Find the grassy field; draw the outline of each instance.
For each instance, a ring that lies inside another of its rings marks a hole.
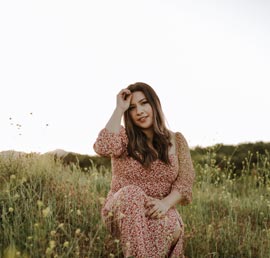
[[[111,173],[106,169],[91,169],[82,171],[78,166],[65,166],[51,156],[31,154],[26,156],[17,156],[0,157],[0,257],[8,258],[19,257],[88,257],[92,258],[105,257],[122,257],[118,239],[112,239],[103,226],[100,216],[100,208],[109,189]],[[220,170],[215,161],[215,152],[206,153],[204,164],[194,162],[196,170],[196,182],[194,186],[192,205],[178,207],[186,226],[185,245],[185,256],[190,257],[248,257],[265,258],[270,257],[270,185],[269,178],[270,174],[269,155],[260,156],[256,164],[250,164],[248,157],[243,162],[244,167],[241,177],[236,177],[233,172],[233,165],[228,160],[226,169]]]

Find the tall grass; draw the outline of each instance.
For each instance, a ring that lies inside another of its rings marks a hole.
[[[111,172],[103,168],[98,169],[94,168],[82,170],[77,166],[65,166],[52,156],[46,155],[31,154],[29,155],[0,157],[0,257],[8,258],[19,257],[88,257],[92,258],[103,257],[122,257],[119,241],[112,238],[103,226],[100,216],[100,210],[109,189]],[[228,158],[227,166],[221,170],[215,160],[215,152],[208,152],[203,163],[195,163],[196,173],[196,181],[194,187],[192,204],[185,207],[178,207],[185,224],[185,256],[190,257],[255,257],[261,258],[270,257],[270,190],[269,177],[270,173],[269,156],[265,155],[258,155],[257,164],[250,164],[248,157],[243,162],[244,168],[240,177],[234,174],[233,166]]]

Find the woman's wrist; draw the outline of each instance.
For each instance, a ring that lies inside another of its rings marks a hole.
[[[174,190],[172,190],[171,193],[161,200],[164,202],[165,206],[166,205],[170,208],[174,207],[182,198],[182,196],[178,191]]]
[[[165,198],[161,200],[165,206],[166,208],[167,206],[167,210],[168,210],[173,207],[173,206],[169,200]]]
[[[124,115],[125,109],[119,106],[116,106],[115,111],[113,111],[117,113],[122,117]]]

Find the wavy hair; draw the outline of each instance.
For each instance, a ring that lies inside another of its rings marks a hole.
[[[150,148],[147,143],[147,137],[140,128],[133,123],[129,110],[125,111],[124,116],[124,122],[128,138],[129,139],[127,148],[128,152],[128,155],[137,160],[145,167],[149,167],[151,163],[157,159],[159,159],[166,164],[171,164],[169,158],[169,148],[171,145],[170,141],[171,137],[170,133],[165,124],[165,119],[159,98],[153,88],[147,84],[142,82],[137,82],[126,87],[132,92],[141,91],[145,96],[147,100],[151,106],[153,111],[153,129],[154,133],[153,138],[153,145],[154,149]]]

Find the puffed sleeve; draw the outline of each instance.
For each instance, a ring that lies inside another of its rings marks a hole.
[[[189,148],[186,140],[182,134],[178,132],[175,135],[176,144],[176,148],[178,156],[178,164],[179,168],[178,171],[178,175],[172,186],[172,189],[176,189],[182,196],[183,197],[180,202],[181,205],[185,205],[189,204],[192,200],[192,188],[195,177],[195,173],[191,157]]]
[[[100,131],[96,140],[93,147],[96,153],[102,156],[106,156],[115,157],[120,156],[127,148],[128,140],[125,129],[122,125],[119,132],[120,133],[113,133],[109,131],[105,128]]]

